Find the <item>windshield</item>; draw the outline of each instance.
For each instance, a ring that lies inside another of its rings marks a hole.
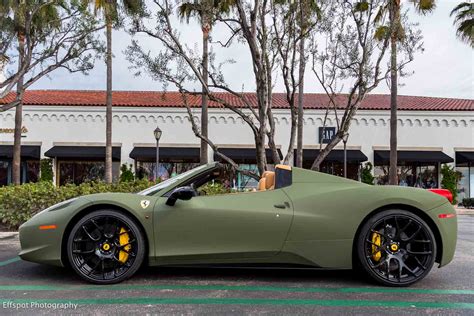
[[[207,165],[202,165],[200,166],[195,168],[176,176],[172,178],[170,178],[155,185],[136,194],[143,195],[150,195],[154,194],[159,191],[160,191],[164,188],[168,187],[178,182],[189,175],[197,171],[203,170],[203,169],[207,168]]]

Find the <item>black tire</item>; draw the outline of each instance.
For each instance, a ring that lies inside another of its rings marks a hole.
[[[108,284],[119,283],[132,276],[140,267],[144,261],[145,251],[145,242],[143,233],[134,220],[124,213],[114,210],[99,210],[88,214],[78,220],[70,232],[67,242],[67,254],[70,265],[81,278],[89,282],[97,284]]]
[[[357,255],[360,266],[375,281],[386,286],[399,287],[408,286],[423,279],[430,271],[435,261],[437,250],[435,236],[427,223],[417,215],[407,211],[393,209],[395,210],[386,210],[376,214],[367,220],[363,225],[357,238]]]

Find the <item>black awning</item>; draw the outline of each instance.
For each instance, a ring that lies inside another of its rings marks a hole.
[[[105,146],[55,146],[45,152],[45,156],[52,158],[68,159],[91,160],[100,160],[105,159]],[[121,157],[121,147],[112,147],[112,159],[115,161],[120,161]]]
[[[456,152],[456,164],[469,163],[474,163],[474,151],[470,152],[463,151],[465,152],[460,151],[458,152]]]
[[[252,164],[256,163],[256,158],[257,154],[255,148],[219,148],[219,152],[225,155],[233,160],[237,163],[243,163],[243,164],[247,163]],[[268,163],[273,163],[272,151],[268,147],[265,151],[266,157]],[[214,154],[214,160],[217,161],[223,162],[223,159],[216,154]],[[281,160],[283,157],[280,149],[277,150]]]
[[[21,157],[24,159],[40,159],[40,146],[28,145],[22,145],[21,148]],[[0,145],[0,158],[4,158],[11,159],[13,156],[13,145]]]
[[[358,163],[363,162],[368,160],[367,156],[363,152],[359,150],[347,150],[347,161],[350,163]],[[344,150],[338,150],[332,150],[325,159],[324,161],[333,162],[344,162]],[[318,149],[303,149],[303,161],[314,161],[319,154],[320,150]],[[295,152],[295,158],[296,156],[296,150]]]
[[[449,163],[454,162],[454,159],[447,155],[441,151],[397,151],[398,163]],[[379,151],[375,150],[374,153],[374,161],[376,165],[385,165],[389,164],[390,160],[390,151]]]
[[[194,162],[198,163],[200,159],[200,148],[194,147],[163,147],[159,146],[159,155],[160,161],[167,162]],[[152,162],[156,161],[156,147],[134,147],[129,156],[131,158],[138,161]]]

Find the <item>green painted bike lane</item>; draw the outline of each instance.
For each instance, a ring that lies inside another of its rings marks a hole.
[[[0,291],[127,291],[125,290],[135,291],[139,290],[143,291],[166,290],[191,290],[214,291],[234,291],[267,292],[285,292],[308,293],[369,293],[392,294],[410,294],[443,295],[474,295],[474,290],[438,289],[397,288],[369,287],[352,288],[336,287],[291,287],[269,286],[263,286],[257,285],[253,286],[243,285],[226,285],[222,284],[208,285],[166,284],[147,285],[127,284],[119,285],[100,285],[82,286],[28,285],[0,285]]]
[[[307,306],[311,305],[320,306],[345,307],[383,307],[406,308],[425,308],[460,309],[474,309],[474,303],[438,302],[421,302],[358,300],[327,300],[305,299],[282,299],[260,298],[184,298],[162,297],[137,297],[133,298],[110,298],[106,300],[102,299],[36,299],[32,298],[28,299],[0,299],[0,304],[6,304],[10,303],[21,304],[30,303],[33,301],[40,304],[66,304],[91,305],[171,305],[196,304],[203,305],[266,305]]]

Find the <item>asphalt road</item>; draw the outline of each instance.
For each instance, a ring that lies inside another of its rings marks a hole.
[[[49,267],[21,261],[16,256],[19,250],[18,241],[14,238],[0,240],[0,315],[21,314],[97,314],[101,315],[118,314],[185,315],[306,315],[399,315],[407,313],[411,315],[474,315],[474,216],[460,215],[458,245],[454,261],[449,265],[441,269],[435,267],[425,279],[409,288],[396,289],[382,287],[369,283],[366,278],[351,271],[332,271],[268,270],[145,268],[130,280],[114,286],[94,286],[83,282],[67,269]]]

